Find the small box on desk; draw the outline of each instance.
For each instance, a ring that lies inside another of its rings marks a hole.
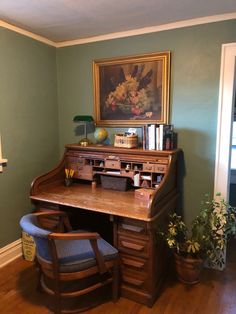
[[[141,189],[136,189],[135,192],[135,198],[146,201],[149,201],[154,193],[156,191],[152,189],[139,188]]]
[[[124,133],[117,133],[119,134],[115,134],[115,138],[114,145],[115,147],[128,148],[136,148],[138,145],[138,136],[136,134],[128,135]]]
[[[126,177],[119,177],[115,176],[101,175],[101,182],[102,188],[115,190],[122,191],[126,191],[128,188],[128,178]]]

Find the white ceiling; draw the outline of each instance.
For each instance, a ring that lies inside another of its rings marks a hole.
[[[187,20],[230,13],[236,13],[236,0],[0,0],[0,20],[41,36],[55,42],[61,42],[81,39],[119,32],[128,31],[147,27],[156,26]]]

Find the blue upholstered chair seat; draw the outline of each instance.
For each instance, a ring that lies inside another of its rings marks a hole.
[[[97,264],[95,258],[95,256],[93,251],[89,240],[63,240],[57,241],[56,239],[55,243],[56,243],[58,258],[59,263],[61,272],[72,272],[84,270]],[[119,252],[107,242],[101,238],[97,242],[99,250],[103,256],[105,261],[113,259]],[[51,258],[47,250],[42,252],[37,252],[37,256],[47,262],[51,262]],[[79,230],[72,232],[80,232]]]

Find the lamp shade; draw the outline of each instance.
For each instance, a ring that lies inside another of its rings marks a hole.
[[[92,116],[86,115],[78,115],[74,117],[73,120],[75,122],[92,122],[94,121]]]

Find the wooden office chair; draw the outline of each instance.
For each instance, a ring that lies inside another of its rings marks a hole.
[[[24,215],[19,222],[23,230],[34,238],[36,249],[37,262],[39,269],[39,287],[44,291],[54,297],[55,314],[80,312],[86,308],[69,310],[64,308],[63,303],[65,298],[79,297],[99,288],[107,284],[112,283],[112,298],[115,303],[118,298],[118,251],[96,233],[92,232],[78,231],[72,231],[67,214],[60,211],[54,211]],[[48,219],[48,228],[42,227],[42,221],[45,225]],[[77,288],[71,289],[71,284]],[[54,222],[54,227],[52,228],[52,222]],[[68,291],[68,283],[70,283]]]

